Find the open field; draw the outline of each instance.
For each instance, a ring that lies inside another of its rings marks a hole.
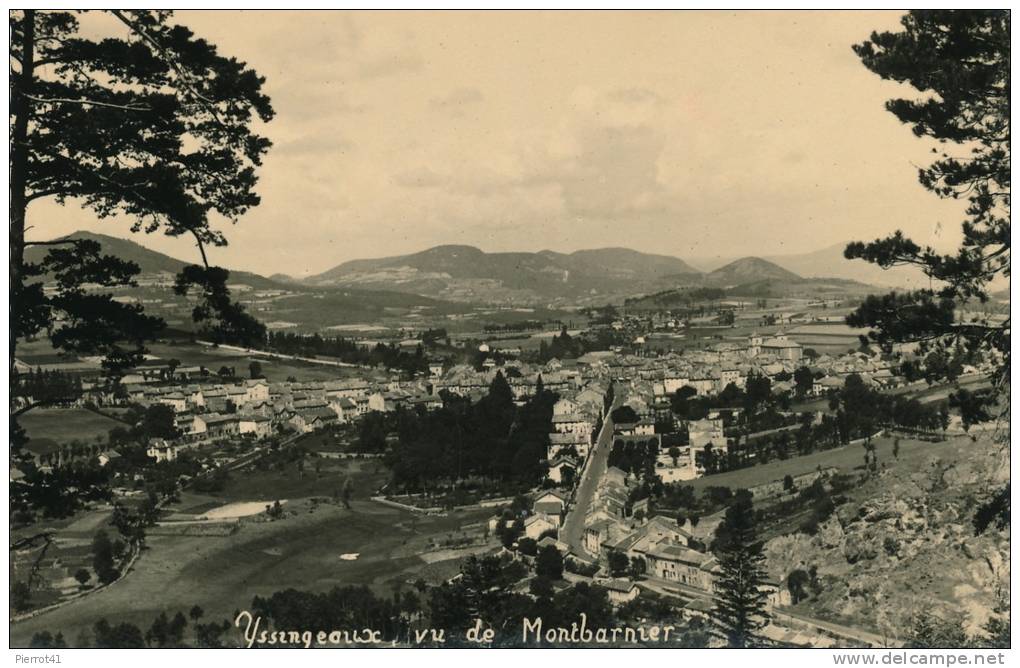
[[[821,354],[840,354],[852,350],[856,350],[860,344],[859,336],[864,333],[864,330],[855,329],[841,323],[817,323],[798,326],[787,332],[790,338],[806,348],[810,348]]]
[[[204,608],[207,621],[231,618],[235,610],[249,608],[254,595],[266,596],[291,587],[306,590],[327,590],[334,586],[364,584],[385,593],[398,583],[405,588],[419,577],[456,572],[455,559],[428,564],[429,552],[440,552],[432,543],[458,534],[461,527],[492,515],[492,509],[455,513],[441,517],[422,517],[369,501],[354,501],[352,511],[330,504],[313,505],[293,501],[287,505],[286,517],[276,522],[256,521],[246,522],[238,533],[226,536],[151,536],[134,570],[120,583],[49,613],[11,626],[11,646],[26,646],[33,633],[43,630],[60,631],[71,640],[102,617],[114,623],[128,621],[146,629],[160,611],[187,611],[196,604]],[[229,642],[241,637],[233,628],[226,636]],[[341,560],[340,555],[358,553],[356,560]]]
[[[58,443],[65,443],[76,439],[87,442],[94,442],[97,437],[101,437],[105,441],[109,431],[118,426],[125,426],[121,422],[82,408],[38,408],[27,412],[18,418],[19,424],[25,429],[31,440],[50,439]]]
[[[947,399],[949,395],[962,387],[972,391],[991,385],[988,377],[982,374],[965,374],[952,383],[942,383],[934,385],[929,385],[924,381],[917,381],[898,387],[882,390],[885,395],[907,395],[923,403],[928,403]],[[824,396],[793,403],[791,409],[797,412],[829,411],[829,398]]]
[[[150,530],[145,551],[130,574],[115,585],[12,628],[14,644],[26,644],[35,631],[45,628],[60,630],[71,639],[105,615],[111,622],[130,621],[145,628],[161,610],[186,612],[195,603],[207,611],[207,620],[230,617],[235,609],[249,606],[253,595],[267,595],[284,588],[323,589],[342,584],[366,584],[387,592],[394,583],[454,575],[460,561],[443,550],[465,546],[483,550],[486,538],[477,523],[494,512],[488,508],[438,517],[424,517],[366,500],[389,476],[378,460],[321,460],[321,471],[315,472],[315,459],[310,457],[302,475],[294,463],[267,471],[234,472],[223,490],[215,495],[184,491],[179,502],[167,508],[170,521]],[[106,507],[61,520],[48,521],[11,534],[11,541],[49,529],[55,532],[53,543],[43,556],[41,578],[33,588],[33,608],[57,601],[58,592],[78,591],[71,574],[81,566],[91,568],[90,541],[100,528],[115,536],[116,530],[109,526],[110,510]],[[348,478],[353,482],[351,511],[333,503],[314,503],[310,497],[327,497]],[[18,553],[13,578],[25,581],[42,545]],[[283,519],[270,521],[260,509],[272,500],[286,500]],[[205,522],[196,518],[208,513],[233,516],[244,514],[238,531],[231,522]],[[226,512],[231,509],[245,510],[257,501],[254,514]],[[356,554],[355,560],[342,560],[339,555]]]
[[[323,451],[336,452],[345,450],[348,442],[354,439],[356,432],[350,426],[345,425],[346,429],[342,428],[336,431],[329,429],[320,429],[301,435],[294,441],[294,445],[302,448],[309,452],[319,452]]]
[[[162,359],[176,358],[186,366],[206,366],[214,375],[222,366],[233,367],[238,377],[246,379],[249,375],[249,363],[256,359],[261,366],[263,375],[270,381],[283,381],[292,376],[300,380],[310,381],[329,380],[351,377],[359,373],[364,374],[364,370],[321,365],[257,355],[250,355],[231,350],[227,350],[185,342],[175,343],[156,342],[149,346],[151,354]]]
[[[859,444],[846,446],[783,460],[773,460],[767,463],[720,474],[707,476],[685,483],[699,490],[712,486],[725,486],[737,489],[780,480],[787,474],[794,476],[814,471],[819,467],[835,467],[846,473],[864,464],[864,447]],[[894,459],[892,452],[894,438],[882,437],[874,439],[879,465],[894,466],[898,463],[914,463],[930,456],[941,457],[967,447],[971,440],[968,436],[950,437],[946,442],[934,443],[900,438],[899,460]]]
[[[264,376],[271,381],[284,381],[290,376],[309,381],[339,379],[367,373],[364,369],[337,367],[269,357],[255,354],[251,355],[232,350],[221,349],[190,342],[184,338],[178,340],[161,340],[147,344],[150,355],[161,360],[177,359],[185,366],[205,366],[213,375],[223,366],[234,367],[238,378],[247,378],[249,374],[249,363],[253,360],[259,361]],[[19,343],[18,355],[51,355],[57,353],[45,338],[30,342]]]
[[[349,477],[352,484],[352,497],[365,498],[375,493],[389,479],[389,472],[379,459],[346,459],[342,460],[310,457],[305,460],[303,473],[299,473],[295,464],[288,465],[284,470],[252,471],[241,473],[232,473],[223,491],[208,495],[210,501],[218,499],[221,503],[246,501],[254,499],[277,499],[311,497],[330,497]],[[315,471],[316,462],[321,465],[320,473]]]

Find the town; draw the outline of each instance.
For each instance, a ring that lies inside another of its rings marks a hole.
[[[10,12],[10,75],[9,626],[12,647],[40,650],[387,646],[397,648],[998,648],[1010,645],[1009,13],[1001,10],[493,12],[21,10]]]
[[[12,485],[84,462],[112,473],[113,508],[152,505],[148,533],[231,533],[259,516],[284,516],[271,484],[259,490],[264,498],[191,512],[174,509],[197,491],[219,490],[227,471],[235,478],[289,452],[321,462],[376,461],[389,463],[394,471],[365,493],[373,502],[426,517],[505,507],[459,539],[461,554],[492,550],[529,565],[542,550],[554,551],[566,576],[596,582],[615,606],[628,604],[643,594],[674,599],[687,619],[705,620],[721,568],[710,547],[731,496],[708,498],[725,489],[722,474],[748,470],[756,484],[746,485],[760,510],[765,505],[816,505],[818,500],[797,501],[809,490],[826,498],[843,490],[869,461],[865,447],[849,467],[841,455],[826,465],[825,451],[842,452],[857,444],[892,440],[905,449],[964,435],[959,415],[946,410],[947,390],[910,374],[923,361],[904,347],[890,354],[867,344],[835,350],[855,340],[839,323],[827,327],[838,335],[824,339],[829,306],[803,309],[797,316],[758,302],[752,307],[715,306],[688,350],[648,346],[666,322],[672,338],[699,325],[665,312],[630,315],[609,308],[581,331],[536,332],[524,343],[463,335],[450,347],[427,335],[392,342],[413,349],[422,370],[362,366],[322,359],[202,342],[180,346],[180,360],[151,357],[109,386],[96,360],[24,355],[16,363],[26,389],[71,383],[81,389],[62,410],[71,423],[82,413],[99,417],[114,428],[93,440],[32,438],[28,445],[31,465],[11,468]],[[462,404],[480,406],[500,388],[517,411],[548,396],[532,465],[540,473],[532,479],[494,480],[443,470],[444,460],[418,462],[419,452],[444,446],[402,441],[404,420],[424,420]],[[803,594],[793,572],[772,574],[761,584],[776,615],[769,631],[776,641],[818,645],[875,642],[876,631],[779,616]],[[984,388],[993,358],[959,365],[955,386]],[[60,556],[51,575],[57,601],[83,593]],[[872,416],[847,402],[847,384],[867,398],[887,397],[888,410],[871,403]],[[223,356],[220,367],[188,363],[187,350]],[[572,341],[626,341],[581,354]],[[268,380],[264,372],[285,356],[287,379]],[[52,543],[29,544],[23,553],[28,564]],[[349,472],[343,486],[329,493],[350,507]],[[28,502],[19,517],[27,534],[34,529]],[[697,499],[690,484],[704,480],[706,499]],[[796,340],[826,341],[822,354]],[[36,398],[20,392],[23,406]],[[372,338],[367,346],[388,345]]]

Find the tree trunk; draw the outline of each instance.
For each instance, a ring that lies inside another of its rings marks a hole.
[[[27,8],[24,12],[21,57],[21,75],[13,79],[11,110],[14,116],[11,137],[11,153],[9,194],[10,204],[10,288],[12,295],[20,292],[23,279],[25,220],[27,204],[28,156],[27,138],[29,118],[32,112],[31,100],[27,97],[31,92],[34,72],[35,11]],[[9,374],[13,379],[17,332],[11,331],[9,349]],[[15,300],[11,299],[9,306],[10,321],[16,322]]]

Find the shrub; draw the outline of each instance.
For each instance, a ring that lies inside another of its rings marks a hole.
[[[587,577],[593,577],[598,571],[600,567],[596,564],[590,564],[568,557],[564,563],[564,569],[568,572]]]
[[[520,553],[525,555],[535,557],[538,551],[537,544],[535,540],[529,537],[523,537],[517,541],[517,548]]]

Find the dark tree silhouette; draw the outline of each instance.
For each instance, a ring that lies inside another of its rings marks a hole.
[[[211,214],[234,222],[258,202],[255,171],[271,143],[250,130],[255,120],[270,121],[274,112],[262,89],[263,79],[240,61],[220,55],[215,46],[172,23],[170,11],[110,10],[113,28],[96,36],[97,23],[88,12],[27,10],[10,12],[10,259],[11,339],[8,364],[13,372],[17,342],[46,330],[59,350],[103,356],[106,369],[115,377],[141,359],[145,344],[164,326],[161,319],[146,316],[138,305],[120,304],[101,290],[85,289],[87,283],[103,288],[132,285],[139,266],[102,254],[99,243],[89,240],[26,241],[28,204],[46,198],[87,208],[101,218],[119,215],[132,219],[132,231],[194,237],[202,262],[186,268],[180,285],[199,286],[204,297],[195,313],[196,320],[225,337],[260,333],[252,318],[228,298],[225,270],[208,266],[205,246],[226,244],[223,234],[210,225]],[[40,259],[26,260],[26,250],[35,246],[47,252]],[[55,291],[43,292],[43,280],[55,283]]]
[[[562,578],[563,570],[563,558],[556,546],[546,545],[539,550],[537,554],[536,565],[536,573],[539,577],[551,580],[558,580]]]
[[[1008,315],[996,319],[977,312],[973,305],[988,302],[990,289],[1010,277],[1010,14],[1008,10],[913,10],[903,17],[901,32],[873,33],[869,40],[852,47],[865,66],[880,77],[908,84],[922,93],[917,99],[890,99],[885,107],[918,136],[938,140],[937,159],[919,171],[920,184],[939,197],[967,201],[966,219],[962,222],[963,242],[955,254],[941,254],[931,247],[921,247],[899,232],[870,243],[853,242],[845,250],[846,258],[861,258],[886,268],[898,265],[917,266],[935,282],[929,289],[870,297],[846,319],[849,325],[872,328],[868,338],[888,350],[896,342],[918,342],[929,361],[924,375],[929,379],[954,378],[955,360],[969,360],[979,355],[994,362],[992,391],[970,398],[971,409],[962,416],[966,421],[996,414],[1008,419],[1008,395],[997,411],[975,410],[974,403],[995,406],[1008,390],[1010,370],[1010,325]],[[1009,499],[1000,490],[989,503],[996,512],[980,514],[975,527],[982,532],[997,516],[999,525],[1009,514]]]
[[[758,631],[767,625],[768,618],[766,609],[767,593],[763,587],[765,579],[763,547],[756,534],[754,510],[750,493],[745,490],[737,492],[736,500],[727,508],[724,520],[717,530],[714,548],[718,556],[721,572],[716,581],[717,598],[713,616],[725,634],[730,647],[747,647],[755,644]]]

